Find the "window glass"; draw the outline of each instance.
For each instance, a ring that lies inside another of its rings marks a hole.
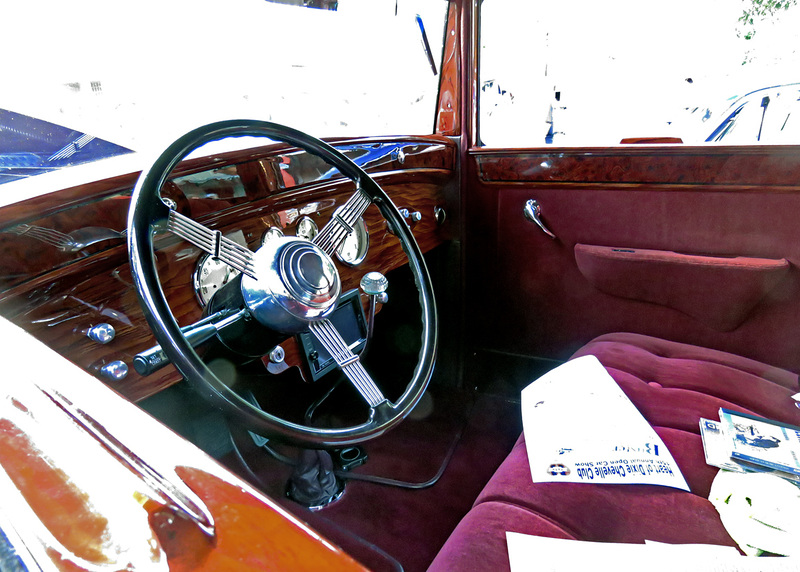
[[[122,3],[103,0],[28,0],[1,3],[0,19],[4,24],[0,47],[6,55],[0,87],[0,109],[55,124],[78,134],[87,134],[140,153],[152,153],[197,126],[221,119],[250,118],[279,122],[320,136],[427,134],[433,133],[438,86],[442,54],[447,0],[189,0],[142,0]],[[15,128],[0,125],[0,156],[5,138]],[[429,50],[422,40],[424,26]]]
[[[584,146],[609,146],[625,140],[669,138],[692,144],[711,142],[722,144],[800,143],[800,8],[795,0],[779,3],[756,0],[676,0],[658,3],[629,0],[550,2],[523,0],[482,0],[480,32],[479,131],[481,144],[496,147],[525,147],[545,145]],[[768,4],[777,6],[774,13],[761,16],[752,11]]]

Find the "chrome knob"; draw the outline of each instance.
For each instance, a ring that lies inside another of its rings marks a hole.
[[[120,360],[116,360],[101,367],[100,374],[107,379],[114,381],[120,381],[126,377],[128,373],[128,367],[126,363]]]
[[[398,210],[402,216],[408,221],[415,222],[415,223],[421,221],[423,215],[418,211],[411,211],[406,208],[402,208]]]
[[[402,148],[399,147],[392,150],[391,155],[392,160],[398,161],[401,165],[405,163],[406,156]]]
[[[374,332],[375,317],[377,310],[377,303],[386,304],[388,301],[388,295],[386,291],[388,288],[388,280],[382,273],[375,271],[371,271],[364,275],[360,282],[360,287],[369,297],[369,311],[367,323],[367,332],[366,343],[361,353],[362,360],[366,354]]]
[[[434,217],[438,225],[442,225],[445,221],[447,216],[444,208],[440,206],[434,206]]]
[[[115,337],[116,333],[115,329],[111,324],[105,323],[100,323],[90,328],[86,335],[92,340],[101,344],[106,344],[112,341]]]
[[[388,279],[382,274],[376,271],[372,271],[363,276],[360,282],[360,287],[367,295],[374,296],[378,296],[385,293],[388,288]]]

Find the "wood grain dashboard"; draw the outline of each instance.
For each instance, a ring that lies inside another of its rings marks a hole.
[[[0,209],[0,313],[132,401],[147,397],[182,379],[172,365],[143,378],[132,367],[133,356],[156,343],[140,309],[130,272],[125,233],[130,196],[138,174],[133,174],[52,193]],[[319,159],[294,149],[274,146],[183,161],[161,194],[173,200],[180,212],[257,250],[267,229],[275,226],[287,235],[295,235],[298,220],[309,216],[320,229],[355,190],[354,183],[329,170]],[[346,140],[333,143],[350,156],[370,158],[361,163],[399,207],[422,215],[418,222],[411,222],[413,233],[424,253],[448,239],[448,223],[436,222],[435,209],[447,209],[446,188],[454,183],[455,145],[446,138],[433,137],[396,140]],[[192,282],[202,251],[170,234],[156,237],[160,281],[178,324],[187,326],[201,318],[202,309]],[[406,263],[405,254],[375,206],[370,206],[363,217],[370,237],[367,258],[355,267],[338,264],[343,290],[355,289],[364,273],[375,270],[385,273]],[[102,367],[119,359],[129,367],[129,374],[118,382],[101,376]],[[105,345],[87,337],[90,328],[102,323],[112,325],[117,335]],[[299,351],[293,338],[284,343],[287,365],[299,365]]]

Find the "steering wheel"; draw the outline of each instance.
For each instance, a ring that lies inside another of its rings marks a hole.
[[[305,446],[326,447],[358,443],[379,436],[400,422],[420,400],[431,377],[435,361],[437,338],[437,315],[430,278],[418,244],[396,206],[376,182],[346,156],[328,144],[300,131],[270,122],[251,120],[232,120],[210,124],[191,131],[170,145],[140,176],[132,196],[128,222],[128,247],[132,274],[144,315],[163,351],[179,371],[198,392],[218,408],[234,417],[251,431]],[[368,419],[359,425],[331,428],[319,428],[284,420],[250,403],[217,377],[197,354],[174,318],[161,287],[156,267],[153,232],[166,229],[241,272],[240,292],[226,298],[228,321],[254,322],[267,329],[289,335],[309,331],[330,354],[369,407]],[[181,214],[161,199],[160,192],[174,167],[193,150],[209,142],[228,137],[261,136],[292,145],[324,160],[356,183],[356,191],[312,240],[289,236],[271,240],[254,252]],[[412,378],[395,403],[389,401],[329,320],[341,293],[341,283],[332,256],[370,204],[376,205],[403,247],[418,291],[422,315],[421,348]]]

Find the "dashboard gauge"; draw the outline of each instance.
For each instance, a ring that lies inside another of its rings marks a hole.
[[[226,284],[239,275],[239,271],[232,268],[220,260],[207,254],[199,259],[194,275],[194,286],[197,297],[202,306],[206,306],[215,293]]]
[[[262,246],[267,243],[271,239],[281,237],[285,236],[284,235],[283,231],[277,227],[272,226],[266,230],[262,238]]]
[[[296,229],[296,236],[311,241],[318,233],[318,228],[315,222],[309,216],[304,216],[297,222]]]
[[[336,252],[337,258],[346,265],[355,266],[361,263],[366,258],[369,246],[369,235],[365,224],[363,218],[359,218],[354,226],[354,230],[348,234],[344,240],[339,246]]]

